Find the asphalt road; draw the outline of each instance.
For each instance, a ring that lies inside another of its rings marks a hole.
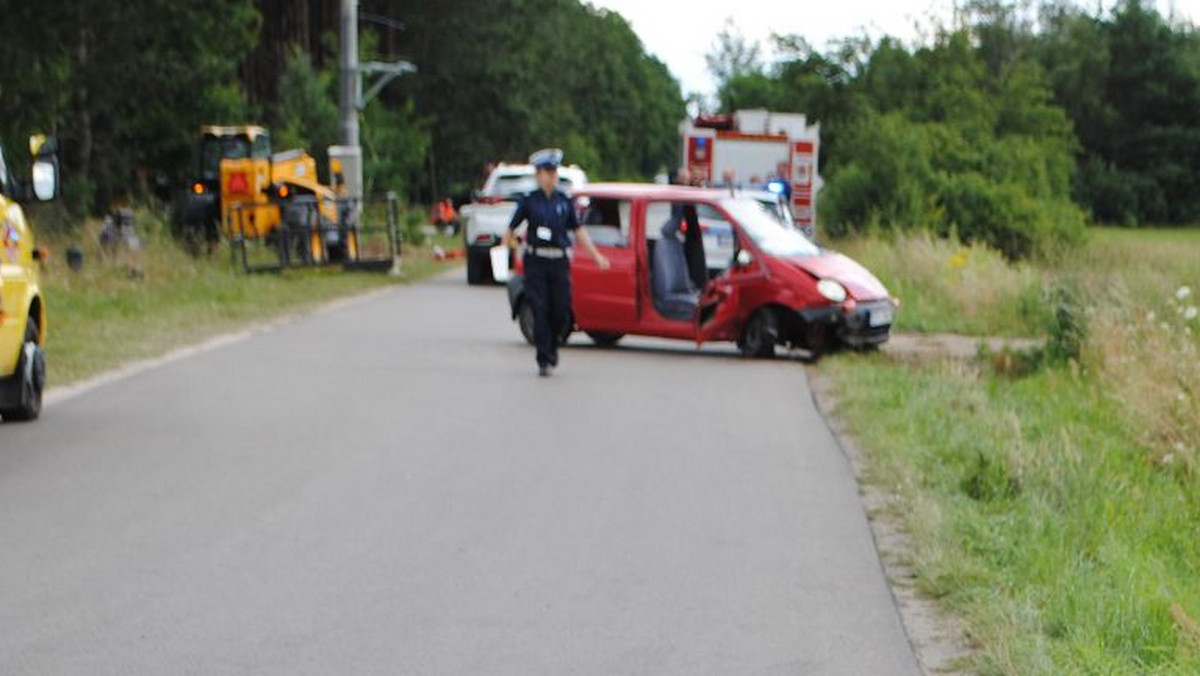
[[[793,361],[747,362],[722,349],[697,352],[691,344],[633,340],[617,350],[572,347],[553,379],[537,379],[533,354],[508,318],[502,289],[468,289],[459,274],[414,287],[398,288],[119,380],[48,407],[40,423],[0,426],[0,674],[749,674],[916,674],[918,669],[880,568],[851,471],[811,401],[803,369]]]

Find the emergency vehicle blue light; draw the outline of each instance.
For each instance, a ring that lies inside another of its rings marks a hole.
[[[783,183],[779,181],[772,181],[767,184],[767,190],[777,195],[785,193],[785,187]]]

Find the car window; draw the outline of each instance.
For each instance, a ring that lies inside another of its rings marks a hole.
[[[610,246],[623,247],[628,245],[630,204],[629,200],[595,197],[581,197],[576,201],[580,226],[586,228],[594,243],[599,246]]]
[[[688,204],[695,207],[698,222],[701,229],[706,268],[712,272],[723,271],[731,265],[736,247],[735,233],[731,225],[722,212],[710,205],[702,203]],[[662,237],[662,229],[672,218],[679,217],[685,203],[679,202],[650,202],[646,208],[646,240],[657,241]],[[688,224],[684,223],[681,227],[681,231],[685,231]]]
[[[703,240],[707,267],[711,270],[726,270],[731,264],[733,259],[735,247],[734,231],[732,226],[724,215],[712,206],[700,203],[697,207],[697,215],[703,235]]]
[[[723,201],[722,206],[730,212],[750,238],[768,254],[783,257],[810,256],[819,254],[821,250],[798,230],[784,226],[770,210],[754,199],[746,198],[731,198]]]
[[[538,187],[535,179],[532,175],[524,174],[525,175],[516,174],[497,177],[493,191],[494,195],[506,200],[512,199],[516,199],[532,191]]]
[[[726,270],[732,262],[735,248],[735,236],[732,226],[722,213],[711,205],[700,203],[695,205],[698,220],[701,230],[707,268],[714,271]],[[673,208],[683,206],[679,203],[653,202],[647,205],[646,218],[646,239],[655,240],[661,238],[661,228],[672,218]]]

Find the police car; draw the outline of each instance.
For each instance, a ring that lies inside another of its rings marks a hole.
[[[493,270],[490,251],[500,243],[516,209],[516,203],[525,195],[536,189],[535,169],[532,164],[514,164],[502,163],[492,171],[473,203],[463,206],[460,211],[466,256],[467,278],[469,284],[489,284],[502,280],[507,270]],[[587,184],[587,174],[577,165],[559,166],[559,189],[568,194]],[[501,279],[497,281],[496,272],[501,272]]]

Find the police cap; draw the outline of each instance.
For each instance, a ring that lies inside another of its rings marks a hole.
[[[530,164],[534,165],[536,169],[542,170],[549,169],[556,169],[561,164],[563,156],[563,150],[554,148],[549,148],[540,150],[532,154],[529,159]]]

